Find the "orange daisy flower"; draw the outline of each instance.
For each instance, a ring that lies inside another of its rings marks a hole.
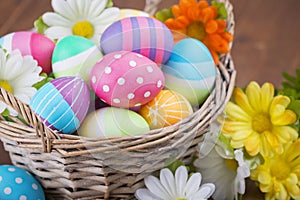
[[[201,41],[207,46],[211,53],[217,66],[219,59],[219,54],[226,53],[230,52],[229,43],[233,40],[233,36],[230,33],[226,31],[226,21],[219,19],[217,19],[218,15],[218,10],[216,6],[210,6],[206,0],[202,0],[198,2],[197,0],[180,0],[178,4],[171,7],[174,18],[170,18],[165,21],[166,26],[172,30],[177,31],[190,37],[197,39]]]

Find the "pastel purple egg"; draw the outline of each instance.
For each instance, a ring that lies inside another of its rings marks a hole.
[[[143,55],[127,51],[120,51],[118,52],[114,52],[106,55],[99,61],[96,64],[93,68],[90,75],[90,84],[96,95],[103,101],[111,105],[116,107],[129,108],[138,106],[146,103],[152,100],[160,92],[164,85],[164,76],[160,68],[152,61]]]
[[[100,40],[100,44],[102,51],[106,54],[122,50],[135,52],[143,55],[147,57],[153,61],[158,64],[162,64],[167,62],[173,49],[174,44],[173,41],[173,36],[170,30],[161,22],[153,18],[140,16],[138,17],[130,17],[119,20],[112,24],[106,29],[102,35]]]
[[[51,63],[52,55],[55,45],[55,43],[44,35],[38,33],[27,31],[22,31],[18,32],[14,32],[6,35],[0,38],[0,46],[10,52],[14,50],[19,49],[21,53],[23,56],[30,55],[36,60],[37,60],[39,66],[42,67],[42,71],[48,74],[50,74],[52,71]]]
[[[82,79],[78,77],[62,77],[53,80],[44,85],[43,87],[38,90],[31,100],[30,105],[32,109],[43,121],[48,127],[54,130],[57,130],[63,133],[70,134],[76,131],[79,127],[81,123],[84,119],[87,113],[89,107],[90,101],[90,91],[88,86],[86,82]]]

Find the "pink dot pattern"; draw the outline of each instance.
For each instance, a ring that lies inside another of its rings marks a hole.
[[[151,60],[137,53],[126,51],[118,51],[106,55],[96,63],[90,74],[91,86],[97,96],[105,102],[115,107],[130,108],[144,104],[152,100],[162,89],[164,85],[164,76],[160,68]]]

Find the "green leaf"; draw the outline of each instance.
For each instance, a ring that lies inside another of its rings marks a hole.
[[[45,24],[42,18],[42,16],[41,16],[36,20],[34,22],[34,26],[37,30],[38,33],[43,34],[44,34],[45,30],[49,28],[49,26]]]
[[[113,1],[112,0],[108,0],[106,6],[106,8],[112,7],[113,5]]]
[[[10,115],[10,113],[8,109],[6,109],[0,114],[5,117],[11,116]]]
[[[45,78],[41,81],[33,85],[33,87],[37,89],[37,90],[41,88],[43,86],[50,81],[54,79],[55,78],[51,76],[53,75],[49,75],[49,77],[46,73],[42,73],[39,75]]]
[[[171,8],[167,8],[165,9],[164,9],[160,11],[155,14],[156,19],[160,20],[161,22],[165,22],[166,20],[170,18],[174,18],[174,16],[172,12],[172,9]]]
[[[226,20],[228,18],[228,14],[224,3],[222,2],[212,1],[211,5],[214,6],[216,6],[218,10],[218,17],[216,18]]]
[[[181,166],[185,166],[185,163],[175,158],[169,158],[168,160],[167,158],[166,165],[167,163],[167,168],[168,168],[173,172],[171,173],[175,174],[176,169]],[[188,166],[187,169],[189,170]]]
[[[284,78],[293,83],[296,82],[297,82],[297,78],[292,76],[292,75],[289,74],[285,72],[284,71],[283,76]]]
[[[297,117],[299,120],[300,116],[300,100],[294,100],[291,96],[291,101],[287,108],[291,110],[297,114]]]

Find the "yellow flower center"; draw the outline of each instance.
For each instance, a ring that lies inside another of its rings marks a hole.
[[[225,159],[225,163],[227,167],[231,170],[235,172],[237,171],[238,165],[237,161],[234,159]]]
[[[83,36],[81,37],[90,38],[94,35],[94,28],[92,24],[90,22],[86,21],[79,21],[81,22],[77,22],[73,27],[73,31],[72,29],[74,35]]]
[[[0,80],[0,87],[1,87],[10,93],[13,94],[13,89],[9,83],[8,81],[4,80]]]
[[[176,198],[176,200],[186,200],[186,198]]]
[[[291,171],[290,167],[286,161],[281,159],[276,159],[278,160],[273,160],[275,161],[271,163],[271,175],[279,180],[284,180],[288,177],[291,172]]]
[[[252,121],[252,126],[253,130],[259,133],[263,133],[265,131],[271,130],[272,128],[272,124],[270,120],[270,117],[266,114],[259,114],[255,116],[254,117]]]
[[[205,38],[206,34],[204,24],[200,22],[192,22],[187,28],[187,34],[188,36],[199,40],[203,40]]]

